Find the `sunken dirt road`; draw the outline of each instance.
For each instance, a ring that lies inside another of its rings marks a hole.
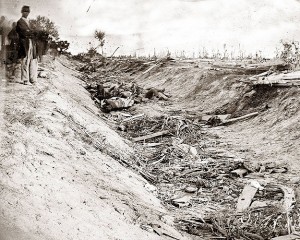
[[[39,78],[36,86],[25,86],[17,81],[9,82],[2,75],[1,82],[1,103],[0,188],[0,240],[69,239],[90,239],[184,239],[183,235],[178,232],[175,228],[165,223],[164,217],[168,212],[154,195],[147,190],[147,182],[135,173],[123,167],[115,159],[117,155],[126,160],[131,156],[133,149],[128,145],[128,141],[120,137],[115,131],[111,130],[97,114],[98,110],[95,106],[88,93],[82,86],[82,81],[73,76],[73,72],[56,62],[46,65],[52,71],[47,78]],[[159,226],[162,232],[161,236],[154,232],[147,230],[151,226]]]
[[[40,78],[37,86],[31,87],[14,82],[1,81],[1,200],[1,240],[31,239],[210,239],[215,237],[226,239],[268,239],[299,230],[299,215],[297,205],[287,212],[275,210],[286,201],[284,193],[292,188],[297,194],[299,167],[299,89],[252,89],[243,80],[249,76],[233,73],[227,70],[216,71],[203,64],[185,63],[168,64],[143,75],[139,72],[124,71],[124,66],[113,63],[103,71],[97,71],[87,78],[77,71],[71,70],[77,63],[64,57],[54,62],[48,61],[44,64],[48,77]],[[152,100],[136,104],[131,109],[106,114],[101,112],[86,89],[87,85],[116,81],[132,82],[145,89],[150,87],[163,88],[170,97],[168,101]],[[258,111],[259,116],[226,126],[209,127],[201,121],[204,116],[218,114],[230,114],[234,117]],[[245,185],[259,183],[262,187],[252,200],[260,207],[237,214],[235,210]],[[142,136],[167,129],[168,135],[142,142],[133,142],[133,138]],[[142,118],[122,123],[125,118],[144,113]]]
[[[79,62],[72,60],[72,65],[81,72],[80,78],[85,81],[86,87],[97,105],[105,111],[118,106],[121,97],[133,95],[122,102],[131,103],[130,99],[134,99],[134,105],[127,109],[102,114],[111,128],[126,138],[131,140],[135,151],[135,157],[122,163],[138,172],[156,187],[154,191],[162,202],[172,213],[176,227],[191,234],[196,238],[247,239],[269,239],[279,236],[284,236],[299,231],[298,189],[299,177],[300,92],[298,86],[286,87],[277,87],[273,85],[253,86],[250,78],[262,71],[266,71],[274,65],[282,66],[279,60],[255,64],[253,69],[248,62],[235,63],[229,62],[213,63],[199,59],[185,60],[177,60],[166,58],[156,60],[128,58],[119,58],[106,60],[82,58]],[[242,120],[238,117],[250,115],[251,117]],[[225,125],[220,123],[220,118],[224,119]]]

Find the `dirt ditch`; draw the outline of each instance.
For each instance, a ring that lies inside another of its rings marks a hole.
[[[84,80],[87,88],[98,107],[105,111],[102,115],[110,126],[132,142],[134,157],[129,161],[121,161],[124,165],[137,171],[149,182],[149,191],[153,192],[172,213],[170,220],[177,228],[195,236],[199,236],[205,239],[213,237],[228,239],[269,239],[299,231],[300,226],[297,196],[297,185],[300,181],[297,176],[299,167],[298,158],[299,154],[298,145],[299,127],[296,123],[299,119],[299,88],[252,87],[247,80],[254,73],[213,68],[207,63],[192,62],[185,63],[171,59],[150,62],[145,60],[123,59],[115,59],[102,64],[76,62],[77,69],[83,73],[80,78]],[[120,104],[107,110],[107,99],[120,99],[129,97],[132,105]],[[148,92],[153,89],[157,92],[148,97]],[[250,116],[240,121],[239,116]]]

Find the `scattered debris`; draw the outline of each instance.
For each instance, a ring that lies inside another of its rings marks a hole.
[[[101,108],[106,112],[111,112],[109,111],[116,110],[125,109],[130,107],[133,106],[134,102],[135,101],[129,98],[123,98],[113,97],[113,98],[102,100],[101,104]]]
[[[255,187],[256,188],[260,191],[261,191],[265,188],[262,186],[261,185],[258,181],[254,180],[251,180],[250,182],[251,186]]]
[[[272,240],[297,240],[297,239],[299,240],[300,238],[300,234],[291,234],[287,235],[278,237],[272,238]]]
[[[189,193],[193,193],[197,192],[198,188],[189,186],[190,187],[186,187],[185,190],[184,188],[185,192]]]
[[[222,124],[222,123],[227,117],[226,118],[222,120],[220,117],[221,116],[216,115],[215,116],[211,116],[211,117],[207,119],[206,123],[209,125],[214,126],[218,126]]]
[[[139,114],[125,119],[123,120],[122,121],[122,122],[126,122],[136,119],[140,118],[144,116],[144,114]]]
[[[38,74],[38,77],[43,78],[47,78],[48,76],[48,74],[46,72],[42,71],[41,70]]]
[[[189,205],[190,203],[191,197],[189,196],[185,196],[180,198],[174,199],[172,199],[172,204],[178,207],[184,207]]]
[[[269,163],[263,163],[258,166],[253,166],[227,150],[221,151],[218,138],[210,135],[205,124],[212,126],[226,125],[257,116],[260,112],[255,112],[231,119],[230,111],[214,111],[215,115],[190,116],[182,114],[170,115],[166,114],[160,117],[149,117],[143,114],[139,114],[138,108],[127,109],[136,104],[143,104],[148,101],[165,100],[158,103],[165,104],[170,97],[163,89],[154,88],[144,89],[136,85],[135,81],[130,78],[121,77],[120,72],[130,75],[136,74],[135,79],[156,71],[161,67],[175,60],[112,59],[108,60],[87,62],[81,71],[86,72],[84,79],[87,84],[87,89],[103,111],[121,110],[125,108],[124,114],[106,115],[108,120],[114,120],[120,130],[120,134],[132,140],[136,151],[135,158],[126,164],[135,169],[153,185],[145,186],[150,192],[156,192],[160,200],[169,208],[175,210],[176,215],[171,222],[180,229],[187,232],[204,238],[213,236],[222,239],[269,239],[294,233],[293,227],[300,226],[300,212],[295,206],[295,195],[293,190],[287,186],[277,184],[277,179],[271,179],[272,184],[261,181],[257,176],[277,176],[278,173],[283,174],[288,171],[287,167]],[[224,62],[212,65],[221,68],[227,68],[245,74],[260,74],[250,78],[251,83],[261,78],[270,79],[275,76],[276,71],[286,69],[286,65],[279,63],[273,66],[266,64],[258,64],[230,63],[228,67]],[[161,236],[164,232],[158,225],[146,224],[150,231],[154,232]],[[248,89],[247,99],[251,99],[257,91]],[[285,81],[299,81],[296,79],[285,79]],[[246,81],[238,84],[251,85]],[[94,72],[100,68],[101,75]],[[107,71],[108,66],[114,71]],[[229,81],[224,76],[222,81]]]
[[[238,200],[236,211],[239,213],[245,211],[251,204],[252,200],[258,189],[257,188],[252,186],[252,185],[249,184],[244,187],[243,191]]]
[[[288,213],[291,209],[295,202],[295,193],[293,189],[285,186],[280,186],[280,187],[282,190],[284,194],[283,207],[284,212],[286,212]]]
[[[142,141],[153,138],[165,135],[169,133],[169,131],[168,130],[164,130],[164,131],[159,132],[144,136],[131,139],[135,142]]]
[[[230,118],[231,115],[230,114],[220,115],[204,115],[201,117],[200,118],[201,121],[203,121],[207,124],[213,126],[226,125],[239,121],[253,117],[258,115],[259,114],[258,112],[254,112],[240,117],[234,118]]]
[[[295,72],[283,73],[278,73],[280,74],[274,73],[267,73],[264,75],[259,75],[251,77],[250,80],[251,80],[253,85],[268,85],[276,87],[285,87],[300,86],[300,71],[293,71]]]
[[[133,106],[134,103],[139,103],[147,101],[155,97],[161,100],[167,100],[170,98],[165,95],[164,90],[156,89],[151,89],[146,92],[142,88],[138,87],[133,83],[129,84],[125,84],[124,82],[114,84],[110,82],[105,83],[103,82],[96,85],[87,84],[86,88],[91,94],[93,99],[100,105],[101,109],[105,112],[109,112],[113,110],[119,110]]]
[[[231,173],[236,174],[238,176],[242,178],[246,175],[248,171],[245,169],[237,169],[232,171],[231,172]]]
[[[240,117],[228,119],[229,120],[225,120],[221,123],[225,125],[233,123],[237,121],[239,121],[252,117],[256,116],[260,113],[257,112],[253,112],[255,113],[251,113]]]
[[[282,61],[274,62],[270,63],[266,62],[267,63],[249,64],[233,62],[225,61],[227,62],[217,62],[212,64],[213,69],[214,68],[221,69],[229,69],[233,71],[241,72],[247,74],[257,74],[264,73],[270,70],[271,69],[278,70],[280,71],[287,70],[289,66],[285,63]]]
[[[156,97],[161,100],[168,100],[168,98],[164,93],[165,89],[160,89],[152,88],[146,92],[145,97],[149,99],[154,99],[152,98]]]

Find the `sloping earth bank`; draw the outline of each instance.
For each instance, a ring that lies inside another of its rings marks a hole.
[[[216,143],[211,149],[211,143],[205,152],[213,151],[229,153],[236,159],[241,159],[251,173],[245,178],[259,180],[261,184],[266,180],[271,184],[284,184],[292,187],[298,192],[300,164],[300,139],[300,92],[299,88],[276,88],[269,86],[252,87],[247,80],[250,75],[221,69],[215,70],[204,64],[189,67],[177,65],[160,69],[138,79],[139,84],[145,87],[152,87],[165,88],[172,96],[172,102],[163,108],[170,112],[178,110],[184,115],[192,115],[195,120],[205,114],[229,114],[233,117],[237,117],[257,111],[259,116],[227,126],[212,127],[207,129],[208,133],[212,136],[210,143],[214,139]],[[264,234],[258,223],[268,225],[263,219],[271,214],[267,213],[263,218],[264,213],[257,222],[252,215],[244,226],[237,227],[237,232],[246,229],[247,222],[253,225],[254,232],[268,240],[272,235]],[[221,235],[229,237],[236,223],[231,218],[233,212],[220,218],[227,218],[227,224],[223,225],[221,221],[215,221],[226,231]],[[284,171],[287,167],[287,173],[273,173],[269,174],[275,166]],[[276,222],[273,226],[273,236],[288,234],[275,230]],[[285,222],[277,225],[278,229],[282,227],[286,229]],[[233,201],[238,201],[234,194],[228,194],[234,197]],[[159,109],[154,104],[150,109]],[[257,236],[247,236],[251,239],[256,239]],[[295,226],[299,227],[299,223],[294,222]],[[228,187],[235,185],[231,182]],[[234,215],[235,220],[240,218]],[[217,186],[222,188],[222,183]],[[270,195],[276,196],[275,192]],[[211,191],[220,192],[215,189]],[[296,198],[299,200],[299,193]],[[236,233],[235,237],[240,236]],[[247,239],[246,235],[242,236]]]
[[[156,197],[146,190],[145,186],[150,186],[144,179],[121,165],[118,161],[131,159],[133,151],[125,140],[107,126],[97,113],[98,111],[88,93],[82,86],[82,82],[74,76],[74,72],[58,64],[49,62],[46,66],[51,72],[48,78],[39,78],[36,86],[25,86],[17,81],[8,82],[2,74],[0,95],[1,101],[0,190],[1,194],[0,203],[0,240],[67,239],[170,239],[167,234],[182,240],[183,236],[160,220],[167,212]],[[160,236],[154,232],[144,230],[147,226],[160,227]]]
[[[238,73],[231,70],[215,70],[204,64],[195,66],[191,64],[180,66],[177,65],[165,68],[159,69],[151,74],[138,78],[139,85],[146,87],[154,87],[165,88],[172,96],[172,102],[166,109],[174,110],[179,109],[184,112],[189,112],[199,117],[204,114],[230,114],[234,117],[242,116],[252,112],[259,111],[259,116],[255,118],[232,125],[217,131],[220,136],[226,141],[234,145],[233,149],[241,151],[246,159],[260,163],[265,162],[287,163],[291,169],[298,173],[300,169],[300,163],[299,159],[300,153],[300,124],[300,91],[298,87],[290,88],[275,88],[271,86],[259,87],[253,87],[246,82],[249,76],[242,73]]]
[[[209,64],[194,62],[190,63],[178,62],[165,64],[148,72],[143,61],[121,59],[107,63],[105,68],[96,68],[96,72],[84,78],[88,84],[111,83],[134,82],[145,89],[150,87],[165,88],[165,93],[172,97],[167,101],[152,100],[132,106],[126,113],[137,114],[143,113],[147,116],[126,125],[127,131],[123,135],[130,138],[145,134],[150,131],[169,128],[172,136],[148,141],[143,144],[135,144],[135,149],[144,157],[143,161],[152,177],[148,180],[156,182],[160,198],[173,213],[180,228],[193,234],[211,238],[203,232],[210,230],[220,238],[263,239],[288,234],[290,225],[275,208],[263,208],[257,213],[255,209],[246,212],[242,217],[235,214],[236,201],[246,183],[254,179],[264,186],[265,190],[256,195],[255,200],[270,200],[279,204],[283,202],[283,193],[277,188],[280,183],[298,190],[300,164],[299,163],[299,122],[300,118],[299,107],[299,88],[252,87],[247,80],[249,76],[242,71],[212,68]],[[259,116],[227,126],[209,127],[201,123],[202,116],[208,114],[229,114],[233,117],[237,117],[257,111]],[[181,143],[191,145],[198,150],[195,158],[184,155],[178,147]],[[120,113],[103,114],[111,122],[117,123],[111,127],[117,128],[120,119],[124,118]],[[292,223],[293,228],[299,230],[298,211],[296,205]],[[231,175],[232,170],[242,169],[247,170],[244,178]],[[177,125],[187,127],[189,133],[181,135],[175,132]],[[146,148],[148,143],[164,145],[156,150]],[[196,189],[192,194],[186,190]],[[213,213],[214,217],[205,218]]]

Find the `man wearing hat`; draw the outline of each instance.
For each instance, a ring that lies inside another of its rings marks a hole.
[[[30,6],[23,6],[21,12],[22,16],[17,23],[16,30],[19,35],[20,44],[19,46],[18,57],[22,59],[21,64],[21,79],[25,85],[26,84],[31,85],[36,83],[37,77],[37,70],[38,66],[37,65],[36,42],[34,39],[34,33],[29,24],[29,20],[27,18],[30,12]]]

